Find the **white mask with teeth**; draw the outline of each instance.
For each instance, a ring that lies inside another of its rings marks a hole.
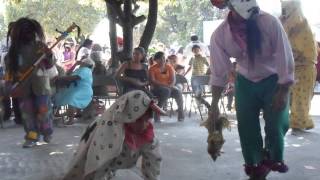
[[[241,17],[245,19],[249,19],[251,16],[253,12],[256,8],[260,8],[259,7],[256,1],[257,0],[229,0],[228,3],[228,5],[238,13]]]

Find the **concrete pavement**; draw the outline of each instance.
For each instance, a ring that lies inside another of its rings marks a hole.
[[[166,118],[164,122],[156,126],[156,133],[161,142],[161,146],[163,157],[163,162],[161,172],[161,180],[245,180],[246,176],[243,172],[242,166],[243,162],[238,134],[234,123],[231,132],[225,131],[225,136],[226,142],[223,148],[225,153],[215,162],[211,160],[206,151],[206,141],[207,133],[205,128],[199,126],[199,118],[196,114],[181,123],[176,122],[175,116],[173,119]],[[32,149],[21,149],[24,133],[22,127],[7,124],[7,129],[0,129],[0,180],[58,180],[65,171],[80,138],[81,133],[86,126],[80,123],[70,127],[60,128],[56,128],[53,140],[51,144],[43,144]],[[286,150],[285,155],[286,161],[291,170],[286,174],[271,173],[268,180],[320,180],[320,114],[319,107],[320,97],[315,97],[312,112],[317,127],[308,133],[300,136],[294,136],[289,133],[286,137]],[[138,169],[120,170],[114,180],[140,180]],[[234,120],[234,114],[229,117]]]

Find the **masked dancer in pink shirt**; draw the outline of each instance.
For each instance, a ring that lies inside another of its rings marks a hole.
[[[227,76],[232,69],[231,57],[235,58],[237,62],[235,90],[237,119],[238,121],[238,128],[243,156],[245,161],[245,172],[252,179],[264,179],[271,170],[283,173],[288,172],[288,166],[283,162],[284,142],[284,137],[288,129],[288,103],[289,87],[294,83],[294,64],[292,52],[287,36],[279,20],[271,15],[260,10],[256,0],[227,0],[223,1],[219,0],[211,0],[212,4],[219,8],[229,7],[230,11],[227,17],[212,35],[210,48],[211,60],[211,82],[213,95],[212,106],[213,117],[217,118],[219,114],[218,103],[223,89],[227,83]],[[262,110],[265,121],[265,142],[263,142],[259,118],[260,112]]]

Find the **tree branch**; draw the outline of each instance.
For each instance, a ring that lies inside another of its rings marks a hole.
[[[148,18],[146,26],[140,41],[139,46],[144,48],[147,52],[150,44],[155,31],[156,26],[157,22],[158,6],[158,0],[149,0],[149,7]]]
[[[120,23],[118,24],[123,24],[123,21],[125,16],[123,11],[121,7],[122,2],[120,1],[118,2],[110,0],[106,0],[106,2],[107,6],[111,7],[108,9],[112,10],[114,15],[116,16],[115,19],[119,19],[116,21]]]
[[[145,22],[146,17],[143,15],[137,17],[135,16],[133,17],[133,21],[132,25],[133,27],[143,22],[144,20]]]
[[[133,14],[137,14],[135,13],[139,10],[140,6],[137,4],[136,0],[133,0],[134,9],[132,11]]]
[[[109,18],[109,34],[111,50],[111,68],[115,69],[118,67],[119,63],[118,49],[117,40],[117,31],[114,12],[111,8],[112,8],[109,3],[108,4],[106,0],[107,12],[107,14]]]
[[[123,9],[124,14],[123,25],[123,35],[124,41],[123,52],[124,60],[128,60],[131,59],[132,55],[133,45],[133,29],[132,25],[133,20],[132,13],[132,0],[124,0],[124,5]]]

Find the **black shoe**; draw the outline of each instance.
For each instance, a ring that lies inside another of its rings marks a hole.
[[[43,141],[49,144],[51,142],[52,138],[52,136],[51,135],[47,135],[43,137]]]
[[[14,119],[15,124],[22,125],[23,124],[21,119],[15,118]]]
[[[37,145],[36,143],[38,142],[34,140],[25,140],[24,145],[23,143],[23,148],[31,148]]]
[[[229,111],[233,110],[231,109],[233,108],[228,106],[227,109]]]
[[[295,136],[298,136],[303,134],[306,132],[304,130],[296,128],[292,128],[292,130],[291,134]]]
[[[4,117],[3,120],[3,122],[9,121],[10,119],[10,117]]]

